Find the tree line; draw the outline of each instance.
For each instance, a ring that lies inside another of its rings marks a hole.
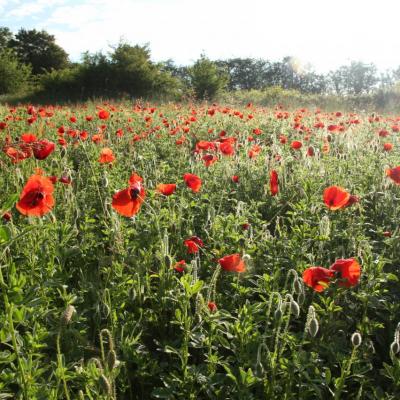
[[[107,54],[84,52],[79,63],[71,62],[66,51],[57,44],[54,36],[45,31],[21,29],[14,35],[8,27],[1,27],[0,32],[0,94],[14,93],[32,88],[53,95],[88,97],[95,96],[114,96],[124,94],[137,97],[156,95],[178,95],[189,94],[201,99],[215,97],[221,90],[234,91],[262,90],[273,87],[292,90],[307,94],[363,95],[384,88],[390,88],[400,80],[400,68],[379,73],[375,65],[355,61],[324,74],[316,73],[310,64],[302,68],[293,57],[286,57],[279,61],[274,61],[250,58],[234,58],[223,60],[211,60],[203,55],[190,66],[179,66],[172,60],[157,63],[152,61],[148,45],[140,46],[122,42],[115,46]]]

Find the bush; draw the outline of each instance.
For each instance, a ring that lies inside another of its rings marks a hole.
[[[31,78],[31,69],[30,67],[19,62],[15,54],[11,50],[5,49],[0,52],[0,94],[13,94],[17,92],[20,92],[26,89]]]
[[[221,70],[217,67],[216,63],[210,60],[203,55],[190,69],[189,67],[190,84],[194,91],[197,98],[200,99],[213,99],[228,85],[228,76]]]

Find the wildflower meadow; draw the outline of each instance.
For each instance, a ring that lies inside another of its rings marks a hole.
[[[400,399],[400,301],[399,279],[400,231],[400,116],[371,113],[329,112],[315,108],[287,109],[281,106],[266,108],[253,105],[229,107],[222,104],[192,103],[94,102],[58,106],[0,106],[0,399],[92,399],[282,399]]]

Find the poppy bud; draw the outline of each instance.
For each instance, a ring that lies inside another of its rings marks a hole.
[[[299,317],[300,313],[300,309],[299,304],[295,301],[293,299],[290,303],[290,308],[291,312],[296,318]]]
[[[107,188],[109,184],[109,182],[107,176],[104,175],[102,178],[101,183],[104,188]]]
[[[103,391],[109,396],[113,395],[112,394],[112,389],[109,381],[105,375],[103,374],[101,374],[99,378],[99,383]]]
[[[299,304],[303,304],[305,300],[305,296],[304,292],[302,292],[298,294],[297,300]]]
[[[82,390],[79,390],[78,394],[79,398],[79,400],[84,400],[85,398]]]
[[[294,292],[297,294],[303,293],[303,285],[301,279],[297,278],[294,282],[293,284]]]
[[[362,338],[360,334],[361,333],[356,332],[355,331],[351,337],[351,339],[352,345],[356,348],[360,346],[362,342]]]
[[[2,219],[6,222],[10,221],[12,216],[10,212],[6,212],[2,215]]]
[[[280,320],[282,316],[282,311],[280,307],[278,307],[275,311],[274,316],[276,320]]]
[[[398,352],[399,354],[400,348],[400,344],[396,341],[394,341],[390,346],[390,350],[391,354],[396,355]]]
[[[120,363],[117,359],[116,353],[114,350],[110,350],[108,353],[107,358],[107,362],[109,370],[113,370],[114,368],[118,367],[119,363]]]
[[[72,316],[76,313],[76,310],[74,306],[70,305],[69,304],[61,317],[61,323],[64,325],[68,325],[71,320]]]
[[[314,319],[311,319],[308,330],[311,336],[314,337],[317,335],[319,328],[319,324],[317,319],[316,318],[312,318]]]

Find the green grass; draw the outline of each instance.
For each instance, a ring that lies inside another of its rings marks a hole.
[[[244,119],[221,106],[212,117],[207,113],[208,105],[163,104],[152,113],[149,108],[138,109],[129,103],[97,104],[110,111],[111,119],[99,121],[94,103],[53,108],[51,117],[40,117],[30,126],[26,106],[17,107],[12,113],[5,107],[0,108],[0,120],[8,124],[0,133],[1,143],[5,146],[7,136],[18,149],[17,139],[26,131],[58,143],[57,128],[64,126],[67,146],[56,145],[56,150],[43,161],[31,157],[15,164],[4,152],[0,153],[0,211],[11,213],[11,220],[0,221],[0,398],[31,399],[397,399],[400,395],[400,362],[396,354],[399,332],[395,333],[400,318],[399,287],[399,245],[400,189],[384,172],[400,164],[399,134],[391,131],[396,122],[385,117],[369,123],[368,115],[358,115],[359,124],[346,122],[356,116],[294,111],[285,119],[277,119],[274,109],[240,109]],[[55,183],[53,211],[40,218],[23,216],[15,207],[24,186],[37,167],[47,176],[69,176],[72,184]],[[359,285],[347,289],[334,282],[320,294],[302,283],[302,273],[308,266],[330,266],[337,258],[356,258],[363,269]],[[114,193],[127,187],[132,171],[142,176],[147,198],[133,219],[120,216],[111,205]],[[215,151],[219,161],[207,168],[194,149],[199,140],[217,141],[221,131],[236,139],[235,156],[224,156]],[[321,199],[325,187],[338,185],[360,198],[359,204],[332,212]],[[242,254],[248,267],[245,273],[227,272],[219,267],[218,259],[232,253]],[[188,254],[183,242],[194,234],[205,243],[198,254]],[[194,173],[202,179],[201,191],[194,193],[183,182],[184,173]],[[167,198],[154,190],[158,183],[177,183],[177,191]],[[103,147],[111,148],[117,160],[110,166],[97,161]],[[270,196],[269,173],[275,168],[279,176],[279,195]],[[326,126],[342,122],[346,128],[343,133],[329,133]],[[250,159],[247,151],[257,142],[262,149],[258,157]],[[182,273],[173,270],[174,264],[185,259],[188,268]],[[304,142],[300,151],[290,148],[292,139]],[[97,144],[90,139],[102,129],[103,141]],[[393,151],[383,152],[383,142],[394,143]],[[377,134],[384,127],[391,134],[384,139]],[[79,131],[88,131],[88,140],[79,140]],[[317,118],[324,122],[325,128],[313,128]],[[315,148],[315,157],[306,156],[309,145]],[[327,154],[321,151],[327,139],[331,148]],[[210,311],[207,302],[216,302],[217,311]],[[293,129],[295,116],[303,129]],[[255,127],[263,130],[260,136],[251,134]],[[288,137],[286,145],[279,142],[282,134]],[[232,183],[232,175],[239,175],[239,183]],[[115,135],[118,128],[124,131],[122,138]],[[76,124],[69,121],[72,114],[78,118]],[[184,135],[186,139],[182,145],[175,144]],[[85,121],[88,114],[95,116],[93,121]]]

